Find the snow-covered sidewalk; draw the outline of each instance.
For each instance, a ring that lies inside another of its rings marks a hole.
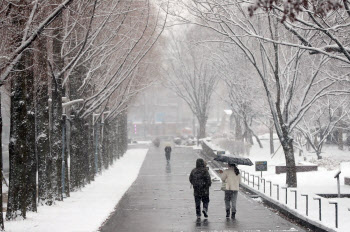
[[[80,232],[97,231],[100,226],[108,217],[111,212],[113,212],[114,208],[124,194],[136,179],[146,155],[148,149],[132,149],[127,151],[125,155],[114,163],[110,168],[102,173],[102,175],[96,177],[95,181],[88,185],[80,191],[71,193],[71,197],[67,198],[62,202],[57,202],[55,206],[42,206],[38,207],[38,213],[27,213],[27,220],[5,221],[5,228],[7,232],[27,231],[44,232],[50,231],[51,232]]]

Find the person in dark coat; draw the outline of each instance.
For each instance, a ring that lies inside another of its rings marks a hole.
[[[201,215],[201,202],[203,202],[203,212],[202,210],[203,215],[207,218],[208,216],[209,194],[209,188],[211,185],[211,178],[208,170],[203,159],[199,158],[196,162],[196,168],[194,168],[191,172],[189,179],[190,183],[193,185],[194,191],[194,196],[195,200],[196,210],[197,219],[200,219]]]
[[[172,149],[170,145],[167,145],[165,148],[165,154],[167,162],[170,162],[170,158]]]

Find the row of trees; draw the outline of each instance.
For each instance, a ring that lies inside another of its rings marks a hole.
[[[51,205],[69,196],[70,192],[80,188],[91,182],[98,173],[107,168],[118,158],[123,155],[127,148],[127,106],[136,94],[153,82],[147,75],[152,68],[148,59],[157,52],[151,49],[163,30],[166,19],[166,14],[148,1],[90,0],[57,0],[53,1],[37,0],[22,0],[18,1],[0,1],[0,34],[4,36],[0,44],[0,80],[2,87],[10,91],[11,100],[10,117],[11,122],[9,151],[10,161],[10,170],[8,200],[6,217],[9,221],[19,216],[25,218],[27,211],[37,211],[37,203]],[[0,217],[0,225],[4,228],[2,217]]]
[[[287,166],[286,184],[291,187],[297,187],[297,181],[294,151],[297,135],[302,134],[310,144],[314,143],[316,154],[329,133],[340,127],[346,125],[348,104],[347,100],[349,92],[348,70],[350,62],[348,39],[350,15],[347,0],[336,3],[328,0],[318,5],[318,1],[304,2],[270,1],[213,1],[209,0],[201,1],[172,1],[172,7],[179,9],[171,13],[175,19],[184,24],[190,24],[211,32],[215,37],[207,37],[197,38],[194,44],[214,44],[221,49],[222,66],[220,75],[227,87],[227,98],[236,117],[241,120],[246,132],[255,135],[250,126],[252,121],[263,118],[267,125],[273,124],[273,128],[278,137],[284,152]],[[321,122],[322,126],[317,126],[317,121]],[[342,137],[341,129],[338,135]]]

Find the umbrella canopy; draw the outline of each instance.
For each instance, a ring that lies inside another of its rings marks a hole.
[[[214,160],[222,162],[225,162],[230,164],[245,165],[251,166],[253,165],[252,161],[248,158],[240,157],[242,156],[232,155],[218,155]]]

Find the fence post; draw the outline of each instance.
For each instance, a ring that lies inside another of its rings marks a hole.
[[[329,204],[334,204],[335,206],[335,227],[338,228],[338,203],[336,202],[329,202]]]
[[[251,175],[253,178],[253,189],[255,186],[255,178],[254,174],[251,174]]]
[[[296,193],[295,194],[295,209],[297,209],[297,190],[295,189],[296,190],[293,189],[289,191]]]
[[[306,216],[308,216],[308,195],[306,194],[301,194],[301,196],[305,196],[306,198]]]
[[[279,200],[279,184],[274,184],[274,186],[277,186],[277,200]]]
[[[287,193],[288,187],[283,187],[281,188],[286,190],[285,204],[287,205],[288,201],[288,191]]]
[[[319,202],[319,219],[321,222],[322,217],[321,216],[322,207],[321,206],[321,198],[317,197],[312,198],[315,200],[318,200]]]
[[[265,192],[265,179],[263,178],[261,178],[261,181],[263,181],[264,189],[264,194]]]
[[[271,181],[267,181],[265,182],[270,183],[270,197],[272,197],[272,182]]]

